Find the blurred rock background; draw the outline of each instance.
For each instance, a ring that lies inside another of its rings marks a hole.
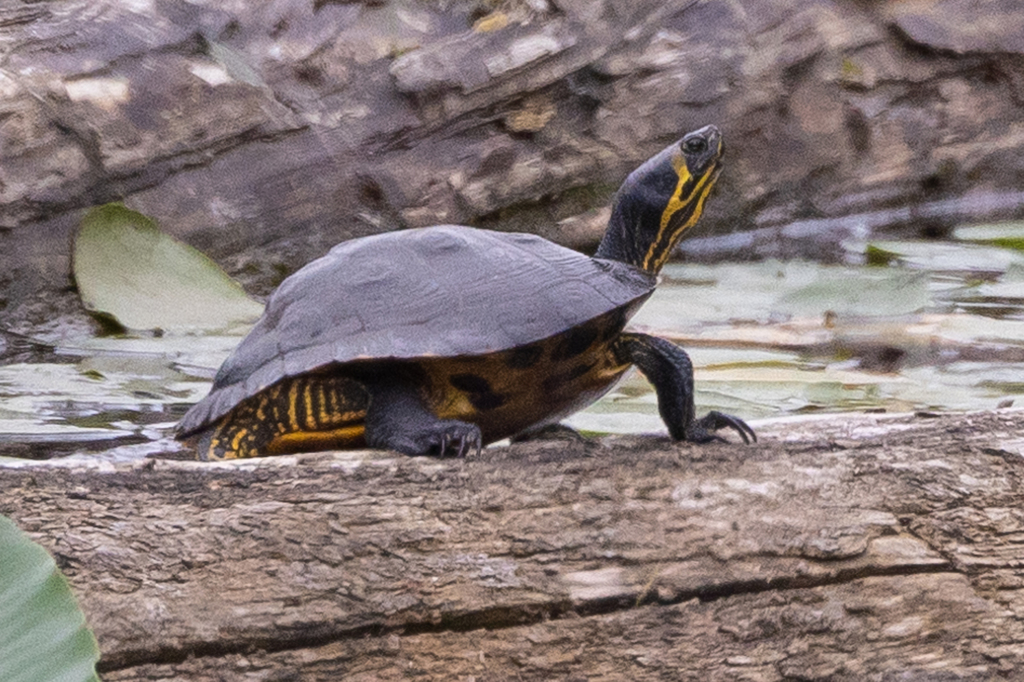
[[[704,220],[684,246],[684,257],[807,256],[825,260],[843,258],[840,242],[882,232],[940,238],[957,222],[1024,216],[1024,16],[1015,0],[362,0],[41,0],[0,4],[0,324],[15,331],[77,319],[84,323],[70,275],[71,240],[84,208],[117,199],[153,217],[169,232],[209,254],[255,294],[266,294],[286,275],[342,239],[388,230],[448,222],[535,232],[579,249],[593,248],[602,233],[608,200],[627,172],[683,132],[712,122],[723,128],[728,148],[726,170]]]

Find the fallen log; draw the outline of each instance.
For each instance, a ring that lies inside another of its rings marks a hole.
[[[615,437],[585,442],[554,440],[495,447],[467,460],[408,458],[377,452],[326,453],[217,464],[155,459],[128,465],[63,466],[44,462],[0,469],[0,510],[53,552],[78,596],[103,650],[103,680],[499,680],[503,679],[926,680],[1020,679],[1024,672],[1024,494],[1024,410],[959,415],[844,415],[764,424],[759,444],[690,446],[655,437]]]

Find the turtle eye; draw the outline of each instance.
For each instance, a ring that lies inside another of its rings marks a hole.
[[[682,145],[683,151],[689,154],[699,154],[708,150],[708,142],[702,137],[694,137],[683,141]]]

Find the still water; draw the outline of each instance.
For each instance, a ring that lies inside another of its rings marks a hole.
[[[751,421],[801,413],[834,411],[940,411],[992,409],[1024,401],[1024,227],[1018,224],[961,228],[949,242],[875,242],[857,247],[849,265],[824,265],[806,261],[668,265],[658,289],[630,326],[675,340],[689,351],[696,367],[698,412],[717,408]],[[51,361],[0,365],[0,458],[81,457],[120,461],[180,450],[170,437],[173,425],[190,405],[205,395],[215,370],[241,337],[165,334],[164,336],[89,337],[62,342]],[[635,372],[598,403],[566,421],[586,433],[663,432],[652,389]]]

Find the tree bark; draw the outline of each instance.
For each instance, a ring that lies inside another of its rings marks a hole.
[[[77,468],[55,461],[5,468],[0,476],[0,508],[54,554],[78,596],[103,650],[101,669],[106,680],[488,680],[517,679],[886,680],[1019,679],[1024,672],[1024,573],[1024,500],[1020,484],[1024,454],[1024,410],[952,416],[851,415],[782,422],[762,428],[759,444],[679,445],[657,437],[618,437],[586,442],[549,441],[490,448],[466,461],[408,458],[377,452],[326,453],[215,464],[153,459],[141,464]]]

